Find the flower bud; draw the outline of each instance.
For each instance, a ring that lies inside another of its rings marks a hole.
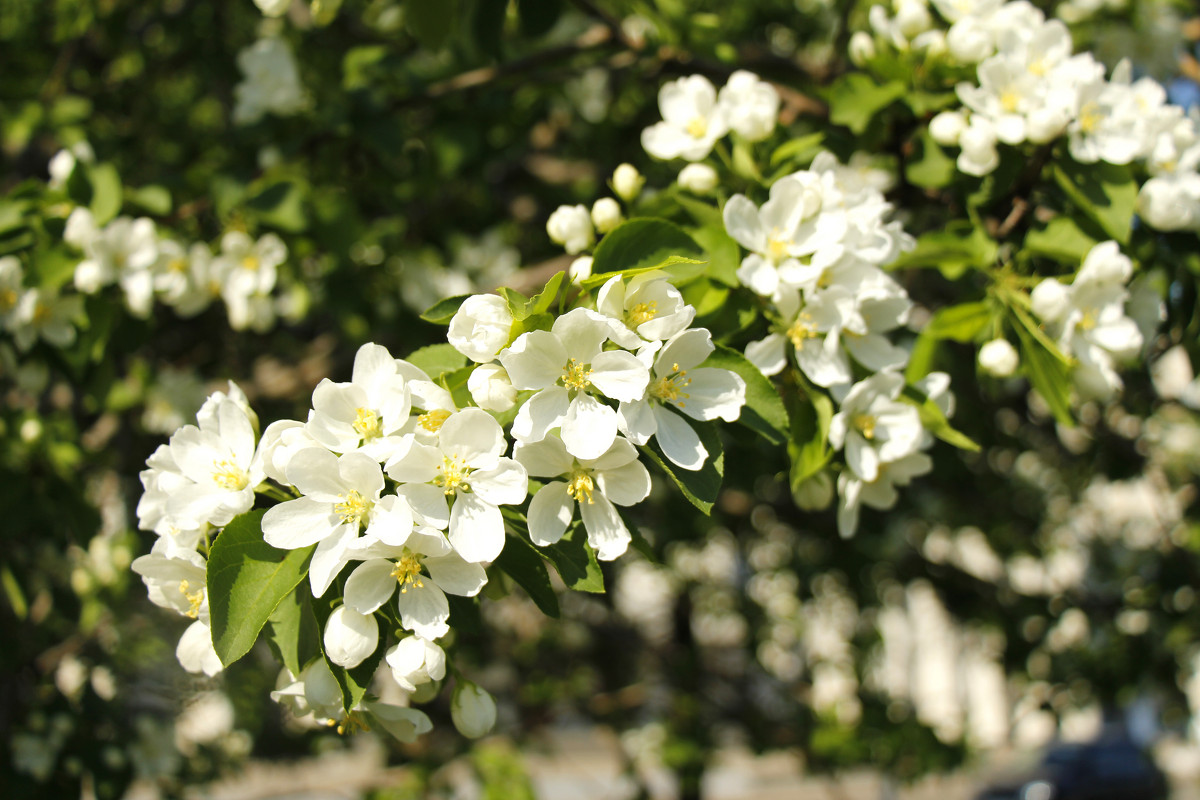
[[[617,196],[626,202],[631,202],[640,192],[646,180],[632,164],[622,163],[615,170],[612,177],[612,187]]]
[[[709,193],[716,187],[718,180],[718,175],[712,167],[701,163],[692,163],[684,167],[680,172],[677,180],[680,186],[686,190],[701,195]]]
[[[938,144],[944,146],[957,146],[961,135],[966,130],[967,124],[965,116],[959,111],[945,111],[936,115],[929,123],[929,132],[932,139]]]
[[[563,245],[567,253],[574,255],[590,247],[594,239],[594,235],[591,217],[586,206],[582,205],[568,206],[563,205],[554,211],[547,222],[547,233],[553,242]]]
[[[851,36],[848,47],[850,60],[855,65],[861,67],[867,62],[876,57],[877,53],[874,37],[865,31],[857,31]]]
[[[569,279],[572,283],[577,285],[591,276],[593,267],[594,259],[590,256],[582,256],[575,259],[570,266],[568,270],[568,275]]]
[[[475,403],[482,409],[499,413],[509,410],[515,405],[517,393],[504,367],[496,364],[482,364],[472,371],[468,379],[468,388]]]
[[[618,226],[622,220],[622,214],[620,206],[614,198],[600,198],[594,203],[591,213],[591,219],[597,231],[602,234],[606,234]]]
[[[341,605],[331,613],[326,623],[324,638],[325,651],[330,660],[342,667],[351,668],[359,665],[374,651],[378,643],[378,626],[373,614],[364,615],[356,612],[345,605]]]
[[[1048,278],[1039,283],[1031,293],[1031,306],[1033,313],[1044,321],[1051,322],[1057,321],[1065,314],[1069,304],[1069,292],[1066,286],[1053,278]]]
[[[793,500],[799,508],[805,511],[819,511],[828,507],[833,498],[833,479],[827,471],[822,471],[802,482],[793,492]]]
[[[452,698],[451,714],[453,723],[461,734],[470,738],[478,738],[484,736],[494,727],[496,719],[496,704],[491,695],[480,687],[470,682],[464,682],[457,687]]]
[[[506,300],[496,295],[479,294],[468,297],[459,308],[451,320],[447,336],[448,342],[458,351],[472,360],[480,363],[492,360],[509,342],[513,318]]]
[[[1014,347],[1005,339],[995,339],[983,345],[978,354],[978,362],[981,369],[994,377],[1003,378],[1011,376],[1016,370],[1019,363],[1019,356]]]

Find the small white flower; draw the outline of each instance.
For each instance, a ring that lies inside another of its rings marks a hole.
[[[261,467],[255,458],[256,435],[253,421],[241,403],[231,397],[222,397],[204,407],[198,417],[198,426],[184,426],[172,436],[169,443],[171,458],[189,483],[177,486],[167,501],[167,513],[176,527],[193,530],[206,524],[222,526],[253,506],[255,489],[264,479]]]
[[[591,247],[594,240],[594,234],[591,216],[586,206],[582,205],[568,206],[564,205],[558,207],[551,215],[547,222],[547,234],[552,241],[563,246],[568,254],[574,255]]]
[[[722,109],[723,115],[735,132],[747,140],[753,142],[762,141],[771,135],[775,129],[779,113],[780,97],[775,88],[752,73],[744,70],[738,70],[733,73],[718,94],[718,104]]]
[[[591,212],[591,219],[598,233],[605,234],[616,228],[622,222],[622,212],[620,206],[614,198],[599,198],[593,205]]]
[[[468,388],[474,402],[482,409],[499,413],[507,411],[515,405],[518,394],[504,368],[498,364],[481,364],[468,376]]]
[[[27,351],[39,337],[55,347],[65,348],[74,343],[76,338],[75,322],[83,315],[83,299],[77,295],[62,296],[39,288],[25,290],[18,299],[16,308],[10,318],[9,327],[19,350]]]
[[[345,453],[360,450],[378,461],[385,461],[394,451],[403,428],[408,424],[412,401],[404,367],[381,345],[367,343],[357,351],[350,383],[338,383],[325,379],[315,388],[312,398],[313,408],[306,426],[308,434],[315,440],[334,452]]]
[[[802,302],[799,292],[782,292],[778,300],[781,321],[765,339],[747,345],[745,357],[766,375],[778,374],[786,365],[787,345],[791,345],[798,365],[807,377],[818,385],[826,387],[847,383],[852,379],[849,360],[841,344],[841,333],[854,309],[854,297],[846,287],[835,285],[809,295],[807,302]]]
[[[981,347],[978,354],[978,362],[981,369],[992,376],[1003,378],[1011,376],[1016,370],[1019,364],[1019,357],[1015,348],[1005,339],[995,339],[988,342]]]
[[[16,312],[23,289],[23,270],[19,260],[14,256],[0,257],[0,328],[11,331],[16,319]]]
[[[480,738],[492,730],[496,721],[496,704],[490,694],[475,684],[463,681],[456,689],[453,696],[451,710],[452,720],[456,728],[461,734],[470,738]]]
[[[311,714],[316,721],[331,724],[342,718],[344,713],[342,692],[325,659],[318,657],[301,671],[300,676],[294,676],[286,669],[282,670],[277,680],[276,689],[270,695],[273,700],[288,708],[298,717],[304,717]]]
[[[612,177],[612,187],[617,196],[626,202],[631,202],[640,193],[645,181],[644,177],[640,173],[632,164],[622,163],[615,170]]]
[[[719,418],[731,423],[738,418],[745,401],[745,383],[739,376],[726,369],[703,368],[699,366],[714,350],[709,330],[691,329],[681,333],[667,342],[657,355],[646,397],[640,400],[621,404],[619,410],[621,431],[635,444],[644,445],[653,435],[669,460],[684,469],[699,470],[709,456],[696,433],[688,423],[668,406],[695,420],[708,421]]]
[[[955,163],[960,171],[973,176],[980,177],[991,173],[999,164],[999,155],[996,147],[997,135],[991,122],[981,115],[973,115],[968,126],[959,136],[959,145],[962,149]]]
[[[855,66],[861,67],[869,61],[876,57],[877,53],[874,37],[865,31],[856,31],[851,37],[848,44],[848,54],[851,61]]]
[[[614,335],[629,334],[606,317],[588,309],[577,308],[556,319],[550,331],[534,331],[523,334],[499,356],[515,388],[538,390],[519,410],[512,429],[514,437],[521,441],[538,441],[554,428],[559,427],[568,450],[580,458],[597,458],[608,449],[617,435],[617,415],[614,409],[600,402],[593,393],[619,401],[630,401],[642,398],[649,380],[648,369],[631,353],[618,350],[602,351],[603,343]]]
[[[929,132],[932,139],[938,144],[944,146],[957,146],[961,135],[967,129],[967,118],[961,111],[951,110],[940,112],[929,122]]]
[[[468,297],[458,309],[450,322],[447,339],[454,348],[473,361],[481,363],[491,361],[509,342],[511,328],[514,320],[506,300],[496,295],[479,294]]]
[[[646,341],[661,341],[676,335],[688,327],[694,318],[696,309],[686,303],[678,289],[655,272],[638,274],[627,280],[619,275],[608,280],[597,295],[596,304],[598,312],[617,321]],[[627,346],[641,344],[630,340],[623,343]]]
[[[430,527],[414,531],[402,545],[390,545],[367,538],[352,548],[352,557],[363,562],[352,571],[345,586],[345,601],[349,607],[362,614],[371,614],[395,595],[403,626],[429,641],[448,633],[449,608],[445,593],[466,597],[475,596],[487,582],[486,572],[480,564],[466,561],[452,549],[445,536]]]
[[[408,436],[386,465],[387,473],[393,479],[408,486],[402,487],[417,511],[429,524],[439,528],[449,526],[449,540],[460,556],[471,562],[493,561],[500,553],[504,544],[504,523],[498,505],[522,503],[527,494],[527,474],[520,464],[501,455],[508,446],[498,421],[482,409],[468,408],[450,415],[440,427],[434,445],[423,444]],[[453,503],[447,516],[446,505],[449,500]]]
[[[356,667],[375,651],[379,637],[378,624],[372,613],[360,614],[346,605],[340,605],[329,615],[323,635],[324,650],[327,656],[333,663],[348,669]]]
[[[418,686],[441,680],[445,677],[446,667],[445,653],[439,645],[418,635],[407,636],[386,652],[384,660],[391,669],[393,677],[402,688],[410,692],[415,692]]]
[[[290,47],[283,39],[269,36],[238,52],[237,63],[246,78],[234,88],[235,102],[233,121],[235,125],[254,124],[269,112],[278,116],[294,115],[307,107],[309,99],[300,80],[299,70]]]
[[[577,258],[570,264],[568,271],[568,276],[571,283],[577,285],[591,276],[594,262],[593,257],[584,255]]]
[[[681,157],[689,161],[699,161],[709,154],[716,141],[725,135],[730,127],[724,111],[717,103],[716,90],[708,79],[700,75],[694,75],[664,84],[659,93],[659,107],[664,120],[644,130],[641,137],[643,148],[653,157],[665,160]]]
[[[864,504],[875,509],[884,510],[892,508],[899,498],[895,488],[907,486],[913,478],[931,472],[932,460],[924,453],[918,452],[903,456],[891,462],[881,463],[874,481],[866,481],[848,471],[841,474],[838,479],[839,504],[837,517],[839,534],[845,539],[854,535],[858,525],[860,507]]]
[[[714,168],[706,164],[693,163],[685,166],[680,172],[677,178],[677,183],[684,189],[697,195],[705,195],[713,191],[717,185],[719,180],[718,174]]]
[[[534,495],[529,508],[529,529],[531,540],[540,547],[553,544],[561,539],[574,516],[577,502],[590,544],[600,560],[613,560],[625,552],[632,537],[613,504],[630,507],[646,498],[650,489],[649,472],[638,460],[636,449],[627,439],[619,438],[597,459],[579,459],[569,454],[562,441],[556,437],[548,437],[538,442],[516,444],[513,455],[535,477],[556,479],[548,482]]]
[[[891,463],[916,452],[920,447],[924,434],[916,407],[896,400],[904,385],[904,376],[893,373],[880,373],[858,383],[851,388],[830,423],[829,440],[834,449],[845,447],[847,465],[856,477],[866,483],[874,482],[879,476],[881,464]]]

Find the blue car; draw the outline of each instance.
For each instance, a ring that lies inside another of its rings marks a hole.
[[[1169,795],[1165,778],[1152,760],[1127,739],[1109,739],[1085,744],[1059,744],[1048,750],[1035,770],[1013,779],[999,781],[976,795],[976,800],[1164,800]]]

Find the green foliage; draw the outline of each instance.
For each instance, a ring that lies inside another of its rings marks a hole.
[[[493,564],[514,580],[530,597],[542,612],[551,617],[559,617],[559,605],[544,562],[535,548],[522,537],[510,535],[506,538],[506,546]]]
[[[917,246],[913,251],[902,255],[889,267],[894,270],[909,268],[928,268],[937,269],[949,280],[956,280],[970,269],[984,269],[993,265],[997,256],[997,244],[981,229],[967,221],[956,221],[947,225],[945,229],[924,234],[917,239]]]
[[[688,420],[688,424],[695,429],[708,456],[700,470],[683,469],[666,458],[656,442],[641,448],[641,452],[648,456],[671,480],[691,503],[706,515],[710,514],[720,492],[724,471],[724,452],[715,424]]]
[[[225,527],[213,543],[208,562],[207,583],[213,644],[223,664],[230,665],[247,653],[276,609],[305,577],[309,560],[315,546],[288,551],[277,550],[263,542],[261,528],[263,510],[248,512],[236,518]]]
[[[1138,191],[1138,186],[1129,167],[1109,164],[1102,162],[1084,165],[1069,159],[1055,163],[1052,170],[1055,181],[1084,218],[1094,224],[1106,237],[1111,238],[1123,245],[1128,244]]]
[[[705,254],[700,245],[678,226],[664,220],[645,218],[634,218],[626,221],[605,236],[596,248],[593,258],[593,272],[597,277],[609,273],[636,274],[637,270],[663,269],[677,279],[685,279],[699,274],[698,261]]]
[[[883,110],[905,96],[907,88],[901,81],[889,81],[881,85],[865,73],[851,72],[842,76],[829,88],[827,95],[830,105],[830,119],[833,123],[847,127],[853,134],[863,134],[874,118]]]

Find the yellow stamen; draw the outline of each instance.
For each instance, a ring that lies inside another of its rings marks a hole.
[[[1022,98],[1019,93],[1010,89],[1008,89],[1001,93],[1000,100],[1001,107],[1008,113],[1015,113],[1018,109]]]
[[[170,259],[167,265],[167,269],[172,272],[181,273],[186,272],[188,266],[186,260],[180,258]]]
[[[1082,132],[1086,134],[1092,134],[1103,120],[1104,116],[1097,103],[1093,101],[1090,101],[1081,108],[1079,116],[1079,125]]]
[[[471,490],[467,481],[470,471],[463,460],[456,456],[443,456],[443,464],[437,468],[438,475],[432,480],[435,485],[443,487],[446,495],[453,495],[457,489],[466,492]]]
[[[1031,74],[1041,77],[1045,75],[1048,70],[1046,62],[1043,58],[1037,58],[1029,65],[1028,70]]]
[[[423,588],[424,584],[420,572],[421,564],[418,556],[410,553],[405,555],[398,560],[390,574],[399,584],[401,594],[406,594],[410,585],[416,588]]]
[[[768,239],[768,243],[767,248],[768,254],[772,261],[778,262],[787,256],[789,248],[793,245],[793,240],[781,237],[779,229],[774,229]]]
[[[12,289],[0,290],[0,312],[6,312],[12,309],[16,304],[18,299],[18,295],[16,291]]]
[[[32,324],[36,326],[45,324],[51,317],[51,311],[49,306],[40,302],[35,305],[34,313],[32,317]]]
[[[202,587],[199,591],[189,593],[188,590],[190,585],[188,580],[182,580],[179,586],[179,590],[189,602],[190,606],[185,615],[190,618],[195,619],[198,617],[200,607],[204,598],[204,591]]]
[[[809,314],[802,312],[788,329],[786,335],[796,349],[799,350],[803,348],[806,340],[818,337],[818,331]]]
[[[249,477],[245,470],[229,459],[214,461],[214,471],[212,475],[213,481],[221,488],[232,491],[241,491],[248,486]]]
[[[594,502],[592,496],[594,489],[594,484],[591,475],[581,467],[576,467],[572,472],[567,482],[567,492],[570,497],[580,503],[585,502],[590,505]]]
[[[357,490],[351,490],[347,495],[339,495],[343,501],[334,505],[334,510],[341,518],[344,524],[361,524],[362,517],[366,515],[369,509],[368,502]]]
[[[687,371],[680,369],[678,364],[674,363],[669,374],[660,378],[650,386],[649,392],[650,396],[662,402],[670,402],[682,407],[686,404],[682,400],[690,399],[690,394],[684,391],[693,380],[687,377]]]
[[[1095,310],[1090,309],[1084,313],[1078,324],[1078,329],[1085,331],[1090,331],[1094,329],[1097,323],[1097,315]]]
[[[851,416],[851,423],[854,428],[858,430],[865,439],[873,440],[875,437],[877,421],[874,415],[863,413],[857,413]]]
[[[640,325],[655,318],[657,311],[657,305],[656,301],[647,301],[649,302],[635,304],[627,313],[626,318],[627,323],[631,328],[635,328]]]
[[[444,409],[436,409],[426,412],[418,417],[418,424],[427,431],[431,433],[437,433],[452,413]]]
[[[689,135],[696,139],[701,139],[706,136],[708,129],[708,124],[705,118],[698,116],[693,118],[687,123],[686,130]]]
[[[374,410],[363,408],[357,408],[355,421],[352,425],[353,429],[362,436],[365,442],[382,436],[382,423],[378,414]]]
[[[336,729],[339,735],[353,734],[362,731],[371,731],[370,727],[362,714],[353,711],[348,713],[341,723],[336,723]],[[329,725],[334,725],[335,723],[331,721]]]
[[[590,377],[592,370],[589,366],[582,364],[571,358],[564,367],[563,374],[561,381],[566,388],[574,390],[582,390],[587,388],[590,384]]]
[[[249,271],[256,271],[260,268],[261,263],[258,257],[252,254],[242,258],[241,263],[243,268]]]

